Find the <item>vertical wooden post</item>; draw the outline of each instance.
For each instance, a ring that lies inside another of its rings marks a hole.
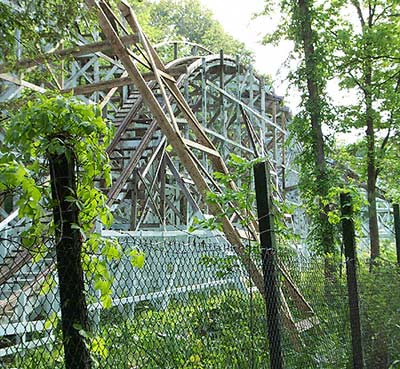
[[[278,165],[279,167],[278,158],[278,138],[276,126],[277,124],[277,101],[274,99],[272,102],[272,119],[275,126],[272,129],[273,151],[273,161],[275,173],[276,173],[275,178],[275,186],[278,190],[279,182],[279,176]]]
[[[206,66],[206,60],[203,56],[202,61],[201,73],[202,95],[202,123],[203,127],[207,127],[207,92],[206,90],[207,86],[206,81],[207,77],[206,75],[207,71]]]
[[[362,348],[361,327],[360,321],[359,299],[357,283],[356,266],[355,239],[355,233],[353,217],[353,208],[351,203],[352,199],[349,193],[342,193],[340,197],[342,217],[342,226],[344,250],[345,250],[346,266],[347,281],[349,304],[352,341],[353,367],[355,369],[364,369]]]
[[[138,195],[138,174],[137,169],[135,169],[132,176],[131,195],[131,205],[130,224],[130,228],[132,231],[136,230],[137,223]]]
[[[166,164],[165,155],[162,155],[160,159],[161,160],[159,172],[159,177],[160,185],[159,189],[160,201],[159,208],[162,224],[161,222],[160,226],[165,227],[166,225]]]
[[[201,103],[202,119],[202,123],[203,127],[208,127],[207,114],[207,69],[206,60],[203,56],[202,60],[201,75],[202,98]],[[208,170],[208,161],[205,155],[203,155],[203,164],[206,170]]]
[[[265,298],[267,314],[267,324],[269,343],[271,369],[283,369],[283,359],[281,338],[280,309],[279,289],[276,270],[275,260],[276,248],[275,244],[274,223],[272,212],[272,194],[270,188],[270,176],[267,162],[255,164],[254,171],[256,196],[260,236],[262,261],[264,280]]]
[[[235,96],[239,102],[241,99],[241,74],[240,59],[238,55],[236,55],[235,64],[236,62],[236,71],[235,82],[236,94]],[[241,145],[243,145],[242,138],[242,116],[240,106],[240,104],[236,104],[236,120],[237,118],[236,127],[236,141]]]
[[[397,260],[398,265],[400,266],[400,213],[399,204],[393,204],[394,223],[395,237],[396,246]]]
[[[177,42],[174,42],[173,45],[173,60],[179,59],[178,58],[178,46]]]
[[[53,213],[55,228],[56,251],[59,286],[65,365],[65,369],[90,369],[91,365],[90,356],[83,337],[78,330],[82,329],[88,332],[88,315],[84,292],[84,279],[81,258],[82,244],[80,231],[73,226],[78,224],[78,209],[75,203],[67,200],[68,196],[73,196],[76,192],[76,178],[74,157],[73,153],[66,148],[66,152],[62,154],[49,156],[50,173],[52,197],[54,202]]]
[[[251,64],[249,67],[249,104],[250,108],[254,109],[254,76],[253,67]]]
[[[282,137],[283,142],[282,143],[281,147],[282,153],[282,188],[283,200],[286,200],[286,145],[284,144],[286,141],[286,134],[287,136],[286,129],[286,114],[284,110],[282,108],[281,113],[281,127],[285,132]]]
[[[265,82],[264,78],[260,78],[260,96],[261,102],[260,100],[261,111],[261,115],[263,119],[261,119],[260,124],[261,122],[260,135],[261,151],[263,154],[266,150],[265,146],[266,138],[266,131],[267,133],[266,123],[265,118],[266,120],[266,99],[265,86]]]
[[[220,116],[222,127],[222,133],[224,137],[228,137],[227,132],[227,115],[225,103],[225,98],[223,93],[222,92],[225,88],[225,77],[224,54],[223,50],[220,50],[220,67],[219,84],[221,89],[220,98]],[[221,150],[222,158],[225,159],[227,158],[227,146],[225,141],[224,140],[221,144]]]

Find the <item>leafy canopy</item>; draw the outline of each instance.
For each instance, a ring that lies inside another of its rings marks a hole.
[[[103,178],[107,186],[111,184],[111,169],[106,149],[112,137],[112,129],[101,117],[101,111],[94,106],[87,105],[73,97],[54,95],[39,95],[36,100],[29,102],[13,115],[7,125],[0,166],[1,190],[19,190],[19,216],[31,219],[31,227],[22,234],[22,242],[38,258],[46,253],[48,240],[54,236],[54,223],[47,224],[42,218],[52,210],[53,204],[49,183],[47,161],[49,156],[64,154],[77,164],[77,190],[67,200],[76,204],[79,210],[79,221],[73,226],[80,231],[83,241],[83,265],[87,274],[93,277],[94,287],[101,292],[101,300],[106,308],[111,306],[111,292],[112,276],[108,271],[106,262],[122,257],[122,251],[118,242],[103,238],[98,234],[92,232],[97,221],[109,228],[114,220],[107,204],[107,197],[94,186],[95,179]],[[132,264],[139,267],[143,265],[144,255],[132,249],[130,256]]]

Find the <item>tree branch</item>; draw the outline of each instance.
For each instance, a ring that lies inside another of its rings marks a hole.
[[[358,17],[363,28],[365,26],[365,22],[361,9],[360,4],[358,0],[351,0],[351,2],[356,9],[357,11]]]

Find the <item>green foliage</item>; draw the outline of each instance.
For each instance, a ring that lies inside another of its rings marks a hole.
[[[242,42],[237,41],[233,37],[226,33],[220,23],[214,19],[212,12],[208,9],[198,0],[163,0],[155,2],[149,1],[138,2],[134,2],[133,6],[146,33],[153,42],[157,42],[177,40],[192,42],[203,46],[217,53],[223,48],[225,54],[234,55],[238,54],[243,58],[245,62],[250,62],[253,57],[251,53]]]
[[[105,307],[111,307],[111,293],[112,275],[108,272],[106,262],[120,258],[122,253],[121,248],[117,241],[103,238],[98,234],[92,232],[97,221],[107,228],[111,226],[113,218],[107,205],[107,197],[94,186],[95,179],[103,178],[107,186],[111,184],[111,169],[106,152],[106,148],[112,137],[112,129],[101,117],[101,113],[95,106],[87,105],[75,98],[55,95],[42,95],[30,101],[12,116],[6,127],[5,141],[0,166],[1,190],[19,189],[19,216],[31,219],[31,227],[22,234],[23,245],[36,255],[44,256],[47,250],[45,243],[47,239],[52,237],[54,230],[54,224],[47,225],[41,218],[52,210],[53,202],[50,189],[47,182],[42,180],[49,174],[46,162],[51,155],[74,155],[73,159],[77,166],[77,191],[66,200],[76,204],[79,211],[79,223],[72,226],[80,231],[83,242],[83,266],[88,276],[92,277],[95,288],[101,292],[101,301]],[[144,266],[144,254],[138,254],[133,264],[138,267]]]
[[[400,168],[399,164],[398,155],[400,148],[400,143],[399,136],[397,135],[392,138],[390,142],[385,149],[383,157],[381,157],[379,162],[380,176],[378,181],[378,185],[384,192],[388,200],[394,203],[400,203],[400,188],[398,179],[400,178]]]
[[[84,5],[85,1],[81,0],[20,0],[18,1],[0,2],[0,13],[2,17],[2,22],[0,22],[0,60],[11,62],[16,60],[15,47],[19,39],[25,56],[33,56],[44,51],[51,44],[55,44],[63,40],[68,40],[78,33],[77,23],[76,22],[87,14],[87,9]],[[17,37],[18,31],[20,36]]]
[[[335,33],[331,36],[334,49],[335,70],[342,88],[351,92],[357,99],[356,104],[343,104],[340,108],[340,114],[337,120],[336,128],[340,130],[347,130],[351,128],[361,128],[367,125],[368,117],[372,120],[374,131],[373,135],[377,140],[372,155],[376,162],[377,173],[381,173],[381,166],[385,165],[384,160],[391,143],[399,126],[399,93],[398,67],[400,38],[398,30],[400,26],[398,17],[393,15],[399,12],[399,4],[395,1],[375,1],[373,11],[368,11],[369,2],[364,1],[359,3],[353,3],[349,11],[358,17],[357,22],[339,10],[346,6],[346,3],[331,4],[332,22],[336,22]],[[369,150],[367,145],[370,138],[366,137],[363,145],[366,149],[358,151],[363,163],[372,161],[367,159]],[[388,137],[380,140],[379,136]]]
[[[266,36],[264,42],[276,42],[282,39],[288,39],[294,42],[294,51],[292,57],[298,60],[296,69],[291,71],[289,77],[292,84],[300,91],[301,97],[300,109],[289,126],[290,138],[289,145],[293,146],[294,142],[301,144],[301,149],[297,156],[297,163],[299,170],[299,185],[306,213],[311,221],[311,230],[309,240],[310,246],[319,254],[337,253],[336,241],[334,235],[335,231],[328,219],[329,205],[326,201],[331,187],[340,185],[340,178],[332,167],[328,166],[325,159],[331,156],[334,141],[324,132],[323,127],[331,127],[335,117],[331,102],[326,93],[327,80],[333,76],[332,62],[330,52],[329,32],[321,32],[323,26],[329,24],[329,17],[324,8],[324,3],[319,4],[313,1],[303,1],[291,0],[273,1],[266,1],[264,14],[271,14],[272,10],[278,10],[282,15],[278,26],[274,32]]]
[[[231,286],[227,288],[202,293],[184,294],[170,300],[166,309],[158,309],[156,301],[145,301],[136,305],[134,315],[128,316],[126,311],[117,307],[102,312],[101,321],[96,334],[88,336],[88,343],[96,347],[95,359],[99,368],[128,368],[137,366],[143,368],[203,369],[236,368],[269,368],[268,343],[266,337],[265,304],[260,294],[249,295]],[[303,259],[293,258],[281,253],[281,261],[290,269],[293,279],[302,292],[306,300],[310,302],[320,323],[301,334],[304,346],[300,351],[293,349],[289,339],[290,332],[284,330],[283,346],[286,366],[293,369],[314,368],[334,369],[350,367],[352,359],[349,315],[345,274],[342,273],[328,301],[324,291],[325,281],[323,267],[325,261],[321,258]],[[375,353],[376,343],[385,343],[389,353],[389,364],[395,364],[399,357],[400,330],[398,324],[399,294],[392,292],[399,289],[398,268],[393,262],[393,256],[385,255],[380,269],[370,278],[369,265],[362,256],[359,264],[359,281],[364,351],[367,359]],[[57,341],[50,354],[48,347],[40,348],[25,353],[24,357],[5,365],[22,369],[62,369],[62,351]],[[388,332],[389,340],[383,342],[369,336],[371,325],[376,332]],[[303,319],[289,298],[290,307],[296,321]]]
[[[365,349],[367,365],[374,366],[376,363],[376,357],[383,356],[388,357],[388,362],[395,368],[397,367],[395,361],[399,360],[400,345],[399,340],[400,328],[398,324],[399,318],[399,314],[398,307],[400,303],[400,295],[392,292],[400,288],[399,269],[395,262],[395,255],[387,251],[394,248],[392,244],[390,248],[382,250],[382,257],[377,260],[379,267],[374,269],[371,276],[368,263],[361,265],[360,272],[360,293],[361,309],[363,328],[363,340]]]
[[[229,173],[214,172],[213,176],[221,191],[215,192],[208,192],[206,198],[207,203],[213,205],[217,205],[224,211],[216,216],[199,219],[195,218],[189,230],[191,232],[200,229],[217,230],[222,231],[222,225],[218,218],[223,215],[231,219],[235,214],[239,216],[236,226],[246,232],[250,232],[249,230],[258,223],[256,205],[256,197],[254,187],[254,168],[255,164],[269,160],[265,158],[258,158],[251,160],[246,159],[231,153],[227,164],[229,168]],[[280,198],[275,198],[272,211],[274,217],[275,235],[279,248],[290,254],[294,249],[294,245],[299,241],[299,237],[289,228],[285,217],[294,213],[294,206]],[[235,262],[238,257],[224,257],[206,256],[201,260],[204,265],[216,267],[219,275],[226,275],[231,273],[236,267]],[[253,257],[257,263],[260,259],[260,248],[258,242],[247,240],[246,245],[249,254]],[[274,188],[275,184],[270,182],[274,198],[279,190]],[[230,186],[233,182],[234,187]]]
[[[224,256],[216,258],[217,257],[207,255],[203,255],[200,260],[200,264],[204,265],[204,266],[213,268],[213,270],[216,270],[216,278],[222,278],[226,277],[230,275],[234,272],[237,272],[239,268],[238,258],[236,255],[232,255]]]

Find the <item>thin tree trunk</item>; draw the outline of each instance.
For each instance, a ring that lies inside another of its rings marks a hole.
[[[365,79],[365,94],[366,116],[366,126],[367,150],[367,188],[368,210],[370,241],[370,245],[371,267],[375,260],[379,255],[379,232],[377,216],[376,199],[376,183],[377,175],[375,153],[375,145],[374,122],[371,91],[372,85],[372,68],[369,60],[367,67]]]
[[[308,96],[307,109],[310,114],[310,119],[312,131],[313,147],[317,185],[317,194],[321,200],[327,197],[329,187],[324,146],[324,137],[322,132],[321,111],[322,107],[321,90],[317,75],[317,69],[316,58],[310,14],[310,8],[308,0],[298,0],[298,5],[300,14],[301,30],[301,37],[304,49],[305,62]],[[325,256],[325,276],[327,280],[334,281],[335,269],[333,262],[327,256],[334,253],[334,231],[332,225],[329,223],[327,214],[328,210],[320,201],[320,210],[319,214],[320,228],[320,237],[322,246]]]
[[[91,369],[89,352],[85,344],[84,339],[79,330],[88,330],[88,315],[84,292],[84,283],[81,256],[82,243],[79,230],[74,228],[73,224],[78,224],[78,210],[75,204],[67,200],[67,196],[73,196],[76,191],[75,164],[73,158],[73,153],[69,151],[60,155],[49,155],[52,195],[54,203],[53,208],[53,213],[55,225],[57,268],[58,272],[62,327],[65,363],[66,369]]]

